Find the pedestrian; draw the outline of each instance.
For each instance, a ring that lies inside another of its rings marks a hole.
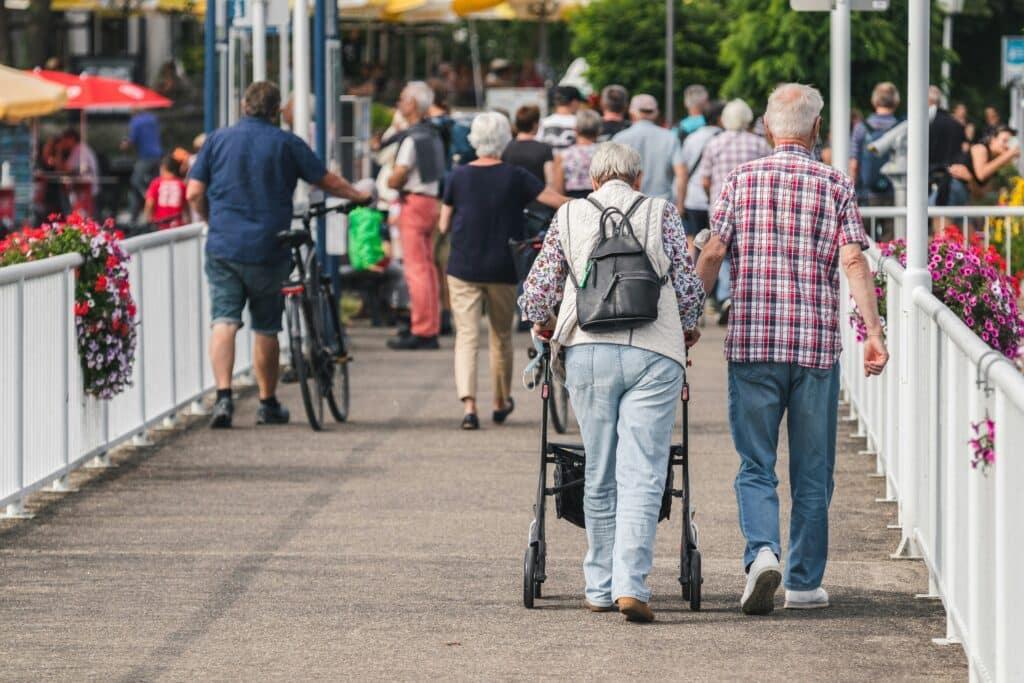
[[[158,119],[152,112],[144,110],[135,110],[129,122],[128,136],[122,141],[121,150],[135,149],[136,157],[130,179],[130,204],[131,222],[136,222],[144,204],[145,196],[151,182],[158,174],[163,153],[160,138],[160,127]]]
[[[535,105],[522,105],[515,113],[515,137],[507,146],[502,154],[502,161],[525,169],[547,186],[554,186],[554,159],[552,146],[536,139],[540,118],[540,109]]]
[[[776,468],[778,433],[783,415],[788,414],[789,464],[792,503],[788,553],[785,565],[786,608],[827,608],[829,596],[821,586],[828,554],[828,510],[833,488],[841,344],[839,270],[842,264],[854,300],[869,330],[864,349],[864,374],[879,375],[888,360],[870,269],[862,251],[869,247],[856,200],[855,184],[844,174],[812,158],[812,150],[818,139],[823,101],[817,89],[799,84],[782,84],[769,97],[765,119],[766,131],[775,143],[773,154],[735,168],[724,180],[711,212],[711,237],[696,267],[706,289],[710,291],[727,251],[734,261],[733,309],[725,344],[728,367],[729,420],[740,466],[735,485],[741,530],[747,542],[743,562],[748,573],[740,605],[745,614],[768,614],[774,609],[774,595],[783,577],[779,561],[781,554]]]
[[[973,196],[987,199],[986,204],[995,205],[998,201],[998,193],[994,181],[1001,169],[1012,164],[1020,155],[1020,144],[1015,130],[1007,126],[1000,126],[993,135],[986,136],[970,147],[969,169],[972,175],[970,186]]]
[[[628,91],[621,85],[613,84],[602,89],[600,97],[600,105],[602,113],[602,128],[597,142],[606,142],[612,139],[616,134],[629,127],[630,123],[627,117],[627,107],[629,100]]]
[[[969,184],[972,178],[963,151],[963,147],[966,141],[964,126],[950,115],[942,106],[944,96],[940,88],[934,85],[929,87],[928,95],[931,118],[929,129],[929,206],[958,206],[967,205],[969,198]],[[985,118],[989,119],[988,110]]]
[[[63,133],[58,144],[63,153],[63,163],[60,168],[65,173],[72,175],[77,183],[87,186],[90,193],[89,213],[95,216],[98,206],[98,200],[100,192],[100,170],[98,158],[94,150],[87,143],[83,142],[79,131],[69,127]]]
[[[576,124],[577,134],[576,143],[560,152],[554,163],[555,190],[572,198],[585,198],[593,189],[589,171],[593,157],[598,147],[596,142],[601,130],[602,122],[600,115],[589,109],[578,111]]]
[[[704,85],[694,84],[684,88],[684,105],[688,114],[679,122],[678,129],[680,137],[685,141],[686,137],[708,124],[705,112],[709,102],[709,94]]]
[[[438,221],[441,181],[445,171],[444,146],[438,130],[425,118],[434,100],[434,93],[424,81],[412,81],[406,85],[399,98],[398,109],[409,126],[398,148],[394,169],[388,181],[389,187],[400,192],[400,210],[398,218],[404,270],[411,300],[411,323],[409,332],[387,340],[388,347],[395,350],[437,349],[440,329],[440,295],[437,269],[434,257],[434,236]]]
[[[205,270],[209,286],[212,320],[210,354],[217,391],[210,427],[225,428],[232,426],[234,409],[231,394],[236,332],[242,327],[242,310],[247,304],[253,329],[253,365],[260,393],[256,424],[287,423],[290,413],[276,399],[280,351],[278,341],[284,305],[281,287],[292,271],[289,249],[280,246],[276,235],[291,226],[294,188],[300,178],[330,194],[367,204],[373,196],[355,189],[344,179],[330,172],[304,141],[278,126],[281,100],[279,88],[272,82],[259,81],[248,86],[243,97],[243,116],[237,124],[211,132],[201,147],[188,179],[186,195],[194,214],[208,223]]]
[[[880,82],[872,90],[871,102],[874,112],[854,126],[849,147],[849,175],[855,180],[859,201],[864,204],[875,206],[892,206],[894,202],[894,191],[891,181],[882,171],[882,167],[889,161],[891,154],[879,155],[870,149],[872,144],[901,121],[895,114],[900,104],[900,93],[892,82]]]
[[[584,331],[578,324],[576,286],[565,283],[570,271],[576,283],[588,272],[587,262],[600,237],[602,212],[588,200],[573,200],[559,209],[528,278],[520,305],[539,332],[551,329],[554,345],[565,348],[565,379],[587,453],[583,504],[589,549],[583,566],[586,583],[585,608],[598,613],[617,609],[631,621],[648,622],[654,620],[646,579],[651,569],[656,528],[665,485],[676,407],[682,388],[687,348],[699,339],[697,323],[705,298],[690,260],[679,213],[670,200],[646,197],[639,192],[643,167],[641,155],[629,146],[613,142],[600,145],[590,167],[594,199],[602,206],[627,211],[636,205],[629,222],[655,271],[662,275],[655,321],[616,332]]]
[[[678,137],[656,123],[659,116],[658,100],[650,94],[638,94],[631,99],[629,109],[632,125],[627,129],[616,134],[612,141],[631,147],[639,153],[643,165],[640,192],[651,197],[676,202],[677,209],[682,207],[677,198],[683,196],[683,174],[684,166]]]
[[[726,177],[737,167],[771,153],[771,148],[765,139],[749,131],[753,116],[753,112],[747,103],[741,99],[735,99],[726,104],[721,116],[724,132],[707,143],[698,170],[703,186],[712,200],[720,196]],[[732,304],[730,283],[731,268],[728,258],[720,270],[714,294],[719,313],[719,325],[727,324]]]
[[[981,132],[982,136],[997,134],[998,130],[1003,124],[1000,113],[997,107],[993,106],[987,106],[984,110],[984,126]]]
[[[722,101],[709,102],[704,114],[707,124],[690,133],[682,143],[681,153],[683,162],[683,196],[681,202],[684,208],[683,216],[691,257],[695,257],[694,248],[694,238],[702,231],[709,227],[709,201],[707,191],[697,170],[703,157],[706,145],[723,131],[720,118],[725,105]]]
[[[548,144],[556,151],[569,147],[575,142],[576,134],[576,113],[579,109],[583,98],[579,90],[573,86],[559,86],[555,88],[554,97],[555,111],[541,121],[537,139]]]
[[[189,221],[188,207],[185,199],[186,187],[180,176],[181,163],[171,155],[166,155],[161,163],[160,175],[152,181],[146,193],[146,199],[143,211],[145,221],[156,225],[159,230],[182,226]]]
[[[538,201],[553,208],[561,206],[568,199],[545,187],[544,183],[525,169],[502,161],[502,154],[512,137],[507,117],[490,111],[477,116],[472,123],[470,137],[477,155],[475,162],[455,168],[446,187],[439,226],[443,233],[451,233],[451,252],[447,272],[455,329],[455,380],[459,400],[463,403],[464,413],[461,428],[467,430],[478,429],[476,373],[481,319],[485,308],[489,326],[490,365],[494,398],[492,419],[495,424],[503,424],[514,409],[511,388],[513,361],[512,332],[518,278],[508,241],[525,239],[523,210],[530,202]]]

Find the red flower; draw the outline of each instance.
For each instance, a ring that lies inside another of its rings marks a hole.
[[[128,303],[127,309],[128,313],[131,318],[135,317],[137,312],[137,308],[133,301]]]
[[[97,278],[95,286],[95,291],[105,291],[107,284],[107,277],[101,274]]]
[[[90,309],[90,306],[87,300],[80,302],[76,302],[74,305],[74,311],[75,315],[79,317],[87,315]]]
[[[109,255],[106,261],[106,266],[109,271],[115,268],[119,265],[119,260],[113,255]]]
[[[116,229],[113,233],[114,238],[119,241],[123,240],[124,239],[124,235],[123,231],[117,230]]]

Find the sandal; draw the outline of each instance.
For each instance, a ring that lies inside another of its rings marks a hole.
[[[477,415],[474,413],[469,413],[464,415],[461,425],[461,429],[466,430],[475,430],[479,429],[479,421]]]
[[[515,403],[513,399],[509,396],[508,403],[508,407],[502,410],[495,410],[492,415],[493,423],[500,424],[504,423],[508,416],[514,411]]]

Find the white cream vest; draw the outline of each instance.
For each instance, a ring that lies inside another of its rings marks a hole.
[[[685,343],[675,290],[669,277],[660,289],[657,320],[630,330],[611,332],[586,332],[579,328],[576,307],[576,291],[571,278],[567,278],[554,336],[555,341],[563,346],[597,343],[628,345],[652,351],[672,359],[685,368]],[[585,199],[578,199],[563,205],[557,212],[560,244],[578,282],[585,271],[588,258],[600,239],[600,211]],[[662,237],[662,219],[666,203],[663,199],[647,198],[631,216],[630,223],[639,242],[644,245],[649,258],[659,275],[668,275],[671,263],[665,252]],[[603,207],[616,207],[625,212],[641,194],[622,181],[614,180],[606,183],[592,195]]]

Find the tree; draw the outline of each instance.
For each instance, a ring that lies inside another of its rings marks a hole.
[[[720,62],[729,71],[723,85],[723,94],[730,97],[743,97],[756,108],[762,106],[773,87],[780,82],[796,81],[814,85],[819,88],[828,103],[830,62],[829,13],[797,12],[790,9],[788,0],[729,0],[725,6],[727,34],[721,44]],[[869,108],[871,90],[879,81],[893,81],[905,94],[907,58],[907,8],[905,2],[893,2],[887,12],[854,12],[851,21],[851,92],[853,107]],[[942,14],[933,2],[932,54],[931,61],[933,76],[937,78],[942,55],[941,40]]]
[[[648,92],[661,99],[664,92],[665,54],[665,4],[650,0],[596,0],[572,15],[570,25],[572,54],[586,58],[590,68],[589,78],[596,89],[614,83],[622,84],[632,92]],[[675,69],[674,92],[679,94],[685,86],[694,83],[702,83],[715,93],[725,75],[718,62],[718,46],[724,26],[717,18],[720,13],[720,4],[712,0],[681,0],[676,3]]]

